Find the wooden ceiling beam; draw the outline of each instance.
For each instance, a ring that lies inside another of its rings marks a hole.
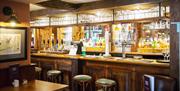
[[[45,7],[57,9],[63,9],[70,10],[74,10],[80,7],[81,4],[75,4],[67,2],[66,2],[59,0],[48,0],[48,1],[37,3],[38,4]]]
[[[81,11],[88,10],[97,9],[108,8],[120,6],[133,4],[144,3],[157,2],[155,3],[166,1],[164,0],[104,0],[100,1],[88,3],[83,4],[78,10]]]
[[[63,4],[61,1],[61,5],[57,3],[53,5],[56,9],[46,9],[42,10],[34,11],[31,12],[31,17],[35,17],[48,15],[59,14],[67,12],[80,11],[90,10],[97,9],[108,8],[120,6],[133,4],[144,3],[157,2],[155,3],[162,2],[165,0],[103,0],[99,1],[93,2],[81,4],[81,6],[78,6],[80,7],[76,9],[72,8],[72,6],[68,3],[66,8],[66,5],[63,5],[64,1]],[[67,11],[61,11],[63,10],[69,10]],[[71,6],[68,6],[69,5]]]
[[[44,10],[31,11],[30,14],[31,19],[34,19],[35,17],[46,16],[52,16],[56,14],[58,14],[70,12],[70,10],[66,10],[68,11],[64,10],[52,9],[42,9]]]

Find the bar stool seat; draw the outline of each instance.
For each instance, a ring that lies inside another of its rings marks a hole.
[[[99,79],[96,81],[96,84],[103,85],[111,86],[116,84],[116,82],[114,80],[103,78]]]
[[[61,72],[62,71],[56,70],[49,70],[47,73],[47,75],[59,75]]]
[[[115,87],[116,83],[114,80],[103,78],[96,80],[95,84],[96,82],[96,85],[103,87],[103,91],[109,91],[108,88],[112,88],[113,87],[115,91],[114,85]],[[100,91],[99,89],[98,91]]]
[[[57,70],[49,70],[47,73],[48,81],[54,82],[58,82],[57,79],[60,80],[58,78],[61,73],[61,71]]]
[[[88,75],[78,75],[72,78],[77,81],[84,82],[88,81],[92,79],[92,77]]]
[[[91,81],[92,77],[88,75],[77,75],[73,77],[73,80],[77,81],[80,85],[81,87],[82,85],[81,89],[82,87],[82,91],[85,91],[85,89],[89,82]],[[92,88],[91,89],[92,91]]]
[[[42,70],[43,69],[39,67],[35,67],[35,72],[41,72]]]
[[[37,66],[37,63],[32,63],[29,65],[36,66]]]

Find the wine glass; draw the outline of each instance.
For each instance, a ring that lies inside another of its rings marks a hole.
[[[164,60],[166,60],[166,53],[165,52],[161,53],[163,54]]]
[[[170,54],[171,53],[167,50],[164,50],[162,54],[163,54],[164,58],[164,62],[165,61],[169,60]]]
[[[167,58],[167,52],[168,54],[167,50],[164,50],[162,53],[164,57],[164,62]]]
[[[166,56],[168,61],[169,60],[170,60],[169,56],[170,58],[170,52],[167,52]]]

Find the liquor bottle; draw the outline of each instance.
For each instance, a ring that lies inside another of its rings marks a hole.
[[[82,50],[82,54],[80,55],[85,56],[86,56],[86,48],[84,44],[83,43]]]
[[[86,26],[84,27],[85,39],[89,39],[89,28],[90,27]]]

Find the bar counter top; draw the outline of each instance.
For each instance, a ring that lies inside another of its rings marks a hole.
[[[167,68],[169,67],[169,63],[161,63],[156,61],[158,60],[152,59],[140,59],[130,58],[114,57],[105,57],[101,56],[85,55],[87,56],[76,55],[60,54],[43,53],[32,53],[31,56],[34,57],[43,57],[54,58],[58,58],[71,59],[83,61],[101,62],[106,62],[118,64],[118,63],[121,64],[137,65],[148,66],[156,66],[160,67]]]

